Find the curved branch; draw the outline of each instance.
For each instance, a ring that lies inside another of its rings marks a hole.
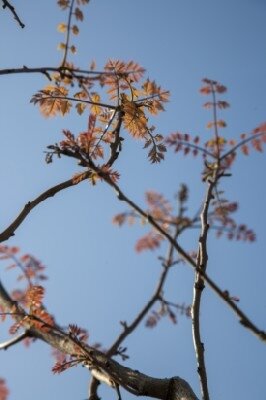
[[[30,212],[34,208],[40,203],[53,196],[62,190],[76,185],[80,182],[86,179],[91,175],[89,171],[83,175],[78,182],[72,179],[72,178],[59,184],[52,187],[44,192],[35,199],[26,203],[24,207],[20,213],[17,217],[0,235],[0,243],[8,239],[13,236],[16,230],[21,224]]]
[[[66,334],[57,327],[51,327],[49,331],[39,330],[33,327],[29,329],[31,336],[40,339],[65,354],[72,355],[77,354],[77,345],[84,354],[85,364],[90,369],[92,374],[106,383],[113,383],[122,387],[129,392],[139,396],[147,396],[165,400],[198,400],[190,386],[186,381],[179,377],[175,377],[168,379],[161,379],[150,377],[138,371],[121,365],[116,361],[111,359],[104,353],[90,346],[73,340],[70,335]],[[0,305],[6,310],[12,310],[16,304],[9,296],[0,281]],[[16,316],[16,320],[20,320],[28,314],[20,307],[17,309],[21,312]]]
[[[240,147],[244,145],[244,144],[260,137],[266,135],[266,131],[261,132],[256,134],[252,134],[254,135],[249,137],[245,139],[244,139],[240,142],[237,144],[231,149],[221,156],[220,161],[224,160],[225,159],[232,154]]]

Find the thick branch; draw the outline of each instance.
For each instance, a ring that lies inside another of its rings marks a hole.
[[[109,384],[113,383],[122,387],[129,392],[139,396],[147,396],[165,400],[198,400],[192,389],[186,381],[178,377],[174,377],[170,379],[159,379],[151,377],[121,365],[116,361],[111,359],[105,354],[85,344],[80,344],[79,346],[83,353],[85,358],[85,363],[96,377],[104,381],[109,381]],[[32,336],[39,339],[66,354],[74,356],[77,354],[77,342],[73,340],[70,336],[56,327],[52,327],[48,332],[31,327],[29,331]],[[0,281],[0,305],[6,310],[12,311],[15,304],[14,300],[13,302]],[[16,318],[19,322],[26,315],[25,311],[20,307],[18,309],[19,313],[16,313]]]
[[[34,208],[40,203],[48,198],[53,196],[62,190],[74,186],[79,183],[72,179],[63,182],[49,189],[42,193],[42,194],[32,201],[30,201],[25,205],[23,209],[17,217],[0,235],[0,243],[8,239],[13,236],[16,230],[21,224],[33,208]],[[88,172],[81,177],[80,182],[88,178],[91,172]]]

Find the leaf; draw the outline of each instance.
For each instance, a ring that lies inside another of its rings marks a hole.
[[[78,173],[73,176],[72,180],[73,184],[77,184],[81,182],[87,174],[87,170],[86,172]]]
[[[229,103],[225,101],[218,101],[217,104],[218,108],[223,109],[230,107]]]
[[[95,104],[90,106],[91,112],[92,114],[99,115],[101,112],[101,106],[97,105],[99,104]],[[91,101],[96,103],[100,103],[101,100],[100,97],[98,93],[92,93],[91,96]]]
[[[84,17],[83,13],[78,6],[77,8],[76,6],[74,13],[75,16],[77,20],[83,21]]]
[[[212,102],[207,102],[205,103],[204,103],[203,107],[208,109],[213,107],[214,103]]]
[[[57,3],[60,8],[62,8],[62,10],[66,10],[69,6],[70,4],[70,0],[57,0]]]
[[[222,127],[222,128],[227,126],[226,122],[223,120],[218,120],[216,123],[218,127]]]
[[[200,88],[200,93],[204,95],[207,95],[211,93],[211,88],[208,86],[204,86]]]
[[[0,400],[7,400],[7,399],[9,395],[9,390],[6,384],[6,381],[4,379],[0,378]]]
[[[81,103],[77,103],[76,106],[75,105],[77,111],[79,115],[82,115],[87,106],[85,105],[87,104]]]
[[[68,113],[69,113],[71,106],[72,108],[72,103],[70,101],[66,101],[62,100],[60,103],[60,109],[61,113],[63,116]]]
[[[263,133],[265,132],[266,134],[266,122],[263,123],[253,130],[253,132],[254,134]]]
[[[135,244],[135,249],[137,252],[141,252],[145,250],[154,250],[159,247],[162,240],[164,240],[164,238],[160,235],[154,232],[149,232],[149,233],[145,235],[137,241],[136,246]]]
[[[79,27],[78,29],[77,25],[73,25],[71,29],[72,29],[72,32],[74,35],[78,35],[79,33]]]
[[[63,99],[68,95],[68,91],[65,87],[61,86],[60,87],[56,86],[48,85],[44,89],[40,91],[32,97],[31,102],[34,104],[39,104],[40,110],[42,114],[46,117],[52,117],[58,114],[64,115],[69,112],[71,105],[70,101]]]
[[[66,48],[66,44],[62,42],[61,41],[57,47],[58,50],[65,50]]]
[[[26,300],[28,304],[29,307],[39,308],[41,306],[45,291],[43,287],[39,285],[34,285],[36,286],[30,286],[26,293]]]
[[[216,92],[221,94],[222,93],[226,92],[227,90],[226,86],[222,85],[217,83],[215,86],[215,90]]]
[[[61,33],[65,33],[67,30],[67,25],[64,23],[60,23],[59,25],[58,23],[57,30]]]
[[[96,115],[92,114],[90,114],[88,121],[88,133],[91,134],[95,131],[94,130],[96,122]]]
[[[245,144],[244,143],[241,147],[241,150],[244,155],[248,155],[249,153],[249,147]]]
[[[110,179],[113,183],[117,183],[120,177],[120,175],[117,171],[113,171],[110,167],[106,166],[104,166],[101,168],[101,172]]]
[[[73,45],[71,45],[70,48],[70,50],[72,54],[76,54],[77,50],[75,46]]]
[[[133,101],[129,101],[126,97],[126,95],[122,96],[122,106],[124,114],[123,119],[124,126],[133,137],[140,138],[144,136],[147,131],[147,119],[142,109],[136,105]]]
[[[69,324],[68,329],[69,335],[75,338],[76,340],[81,341],[87,341],[87,340],[89,336],[87,330],[83,328],[78,327],[76,324]]]
[[[261,140],[257,139],[253,139],[251,142],[251,143],[253,147],[256,151],[263,152],[262,144]]]
[[[112,220],[113,224],[118,225],[119,227],[123,225],[125,222],[127,218],[127,214],[125,213],[121,213],[116,215],[115,215]]]

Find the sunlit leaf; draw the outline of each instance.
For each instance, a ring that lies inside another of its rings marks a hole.
[[[67,25],[64,23],[60,23],[59,25],[58,23],[57,30],[61,33],[65,33],[67,30]]]

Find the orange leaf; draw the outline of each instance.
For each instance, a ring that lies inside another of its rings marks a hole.
[[[144,250],[154,250],[160,246],[160,242],[164,239],[163,238],[162,236],[158,234],[153,232],[150,232],[137,241],[135,248],[137,252],[140,252]]]
[[[241,150],[244,155],[248,155],[249,153],[249,149],[247,145],[245,144],[241,146]]]

